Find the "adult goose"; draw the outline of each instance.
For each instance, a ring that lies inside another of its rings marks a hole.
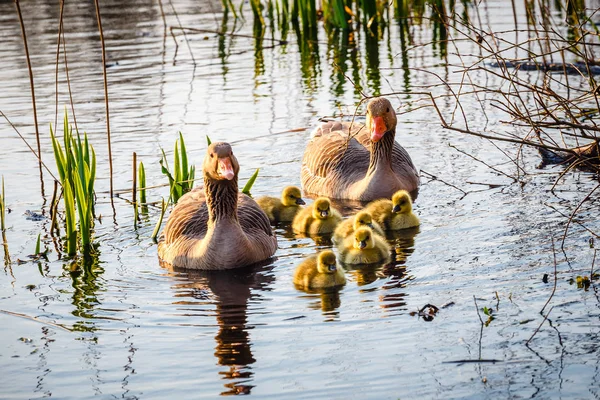
[[[381,198],[389,198],[397,191],[403,189],[413,193],[415,197],[419,184],[419,176],[407,151],[395,141],[397,119],[391,104],[385,97],[373,98],[368,104],[365,124],[335,121],[324,122],[313,131],[302,160],[301,177],[303,189],[310,194],[342,199],[369,201]]]
[[[195,189],[181,197],[171,214],[162,234],[158,249],[158,256],[165,262],[177,267],[206,270],[222,270],[247,266],[267,259],[273,255],[277,248],[277,241],[272,231],[268,218],[252,198],[244,194],[238,192],[238,180],[239,164],[228,143],[220,142],[209,145],[203,165],[204,188]]]

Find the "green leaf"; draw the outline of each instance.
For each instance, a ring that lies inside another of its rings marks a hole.
[[[258,175],[259,171],[259,169],[256,169],[255,173],[252,175],[244,187],[242,191],[244,194],[251,196],[250,191]]]
[[[151,237],[155,242],[161,227],[165,212],[166,212],[166,205],[163,197],[162,201],[161,212],[159,219],[156,224]]]
[[[208,146],[210,146],[212,142],[211,141],[211,140],[208,135],[206,135],[207,143]]]

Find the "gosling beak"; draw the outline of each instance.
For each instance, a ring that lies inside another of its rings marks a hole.
[[[306,204],[304,200],[301,198],[297,198],[296,201],[295,201],[297,205],[304,205]]]
[[[324,210],[320,211],[320,214],[322,218],[327,218],[329,214],[329,211],[327,210]]]
[[[392,210],[393,213],[399,213],[401,211],[401,207],[399,205],[395,205]]]
[[[383,136],[387,130],[387,127],[383,119],[383,117],[379,116],[378,117],[374,117],[372,120],[371,133],[370,139],[374,142],[378,142]]]
[[[361,241],[357,243],[357,247],[360,249],[364,249],[367,245],[366,241]]]
[[[371,228],[373,228],[373,224],[372,223],[368,223],[367,226]]]
[[[328,271],[332,272],[337,270],[337,268],[335,264],[332,264],[328,266]]]
[[[232,164],[231,163],[231,159],[228,157],[218,158],[218,166],[217,171],[219,175],[223,178],[228,180],[232,180],[233,179],[235,175]]]

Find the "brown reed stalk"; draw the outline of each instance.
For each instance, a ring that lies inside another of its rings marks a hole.
[[[63,24],[64,0],[60,0],[60,11],[58,33],[57,48],[56,52],[55,75],[55,122],[54,126],[56,130],[58,123],[58,98],[59,94],[58,89],[58,74],[60,53],[61,39]]]
[[[107,137],[108,147],[109,168],[110,180],[110,196],[113,212],[115,212],[113,196],[113,169],[112,154],[111,143],[110,122],[109,111],[108,88],[106,66],[106,55],[105,44],[101,20],[101,17],[99,5],[99,0],[94,0],[96,12],[102,52],[102,61],[103,75],[104,91],[106,114]]]
[[[44,190],[42,166],[41,147],[38,123],[37,114],[37,109],[36,105],[34,81],[33,73],[28,46],[27,37],[24,23],[20,6],[19,0],[15,0],[15,4],[20,23],[27,63],[30,83],[30,87],[32,99],[34,122],[36,135],[37,151],[39,162],[40,177],[41,183],[42,196],[44,196]]]
[[[137,191],[137,156],[136,152],[133,152],[133,156],[132,183],[132,202],[134,209],[134,225],[137,225],[138,217]]]
[[[68,90],[70,99],[71,111],[76,132],[79,133],[76,116],[75,112],[70,80],[68,62],[66,42],[65,37],[64,28],[63,26],[62,33],[63,55],[64,55],[65,71]]]

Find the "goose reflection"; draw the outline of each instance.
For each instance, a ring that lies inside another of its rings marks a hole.
[[[226,271],[197,271],[179,270],[167,265],[162,265],[168,269],[172,275],[183,281],[172,286],[177,292],[176,297],[191,297],[205,301],[209,298],[217,305],[215,311],[218,328],[215,338],[216,343],[215,354],[218,365],[227,368],[218,373],[225,381],[225,390],[219,394],[223,396],[231,395],[250,394],[253,387],[252,383],[254,374],[251,366],[256,360],[252,352],[247,317],[249,300],[256,301],[261,295],[252,292],[267,290],[268,285],[274,281],[274,277],[266,273],[273,267],[264,266],[252,267]]]

